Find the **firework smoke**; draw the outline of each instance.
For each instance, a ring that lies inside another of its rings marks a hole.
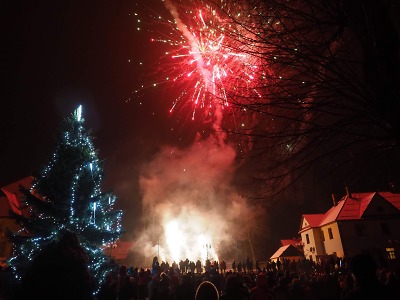
[[[140,180],[140,185],[143,196],[144,228],[138,239],[138,244],[145,245],[144,251],[148,257],[159,255],[162,260],[170,262],[188,258],[192,260],[200,259],[204,261],[207,255],[209,259],[227,259],[223,254],[233,249],[223,249],[223,247],[232,247],[237,240],[247,239],[248,232],[253,225],[257,215],[246,203],[245,199],[239,196],[231,184],[234,167],[235,151],[229,145],[221,144],[218,138],[212,136],[205,140],[199,140],[185,150],[169,147],[164,148],[151,162],[144,166]],[[211,245],[211,249],[205,250],[205,244]]]
[[[171,112],[181,100],[193,103],[193,119],[197,108],[209,110],[213,120],[214,133],[206,139],[198,138],[195,143],[186,149],[180,149],[170,146],[163,149],[146,165],[142,168],[140,183],[143,200],[143,226],[136,239],[136,244],[145,248],[137,249],[139,256],[144,256],[146,263],[150,263],[153,256],[159,256],[159,259],[170,262],[188,259],[193,261],[199,259],[204,262],[206,258],[213,260],[225,260],[236,259],[237,242],[249,239],[249,233],[263,211],[250,207],[245,198],[241,197],[231,183],[236,170],[235,163],[236,154],[234,148],[226,142],[226,135],[220,130],[224,107],[229,106],[227,93],[239,93],[245,89],[247,94],[254,94],[253,81],[264,74],[259,74],[258,63],[253,56],[248,56],[234,39],[229,38],[229,32],[233,32],[229,19],[223,20],[214,8],[199,0],[191,9],[182,5],[176,6],[172,1],[168,0],[164,2],[174,21],[159,20],[170,30],[167,38],[155,38],[151,40],[169,45],[171,51],[166,53],[168,63],[164,65],[163,72],[167,74],[165,83],[169,83],[180,96],[174,102]]]

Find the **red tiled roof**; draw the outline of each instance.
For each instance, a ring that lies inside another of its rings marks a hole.
[[[324,215],[325,214],[304,214],[303,216],[307,221],[308,222],[310,227],[317,227],[319,224]]]
[[[328,224],[335,221],[340,220],[355,220],[360,219],[371,202],[375,197],[381,197],[395,207],[400,211],[400,194],[394,194],[390,192],[368,192],[366,193],[353,193],[351,196],[347,195],[342,198],[337,204],[330,209],[323,215],[319,214],[313,214],[303,215],[303,218],[307,220],[310,225],[309,227],[316,227]]]
[[[5,186],[4,185],[1,189],[4,191],[5,190],[11,193],[20,193],[20,187],[21,185],[25,187],[26,188],[30,188],[32,185],[33,177],[31,176],[29,176],[22,179]]]
[[[344,205],[345,201],[341,201],[335,206],[334,206],[325,213],[321,219],[319,226],[323,224],[326,224],[331,222],[335,220],[341,212]]]
[[[133,246],[133,243],[131,242],[127,242],[117,241],[116,246],[112,251],[112,257],[117,260],[121,260],[126,259]]]
[[[303,214],[302,216],[299,233],[305,230],[307,230],[314,227],[318,227],[322,218],[323,218],[324,214]],[[304,222],[304,219],[308,224],[307,226],[303,226]]]
[[[271,259],[281,257],[281,256],[290,245],[291,244],[284,246],[283,246],[278,249],[270,258]]]
[[[26,188],[30,188],[32,185],[33,177],[29,176],[20,180],[3,187],[1,187],[2,192],[3,191],[7,198],[9,202],[11,209],[17,214],[22,215],[23,211],[23,207],[22,202],[23,196],[21,192],[20,191],[21,186],[25,187]]]
[[[400,194],[396,194],[389,192],[379,192],[379,194],[387,200],[394,206],[399,210],[400,210]]]
[[[287,239],[281,240],[281,242],[282,246],[291,245],[292,245],[296,246],[302,242],[301,238],[297,238],[299,239]]]
[[[273,259],[281,257],[292,257],[294,256],[303,257],[304,255],[301,251],[294,246],[290,244],[289,245],[283,246],[278,249],[270,258],[271,259]]]

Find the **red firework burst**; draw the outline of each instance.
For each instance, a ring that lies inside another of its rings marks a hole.
[[[192,119],[194,119],[197,109],[204,109],[209,112],[221,109],[230,105],[230,100],[234,97],[261,97],[259,90],[260,82],[265,76],[260,63],[255,45],[251,43],[251,33],[236,20],[246,17],[240,15],[241,8],[235,5],[231,7],[212,5],[205,1],[192,1],[190,6],[184,4],[180,1],[164,1],[165,5],[172,17],[172,21],[158,17],[157,23],[165,27],[159,37],[152,38],[152,42],[161,42],[170,46],[162,62],[165,82],[169,82],[171,88],[179,92],[171,108],[171,112],[180,104],[190,102],[193,108]]]

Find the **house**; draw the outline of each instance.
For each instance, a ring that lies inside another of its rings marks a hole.
[[[28,189],[32,186],[32,182],[33,178],[29,176],[6,186],[0,188],[1,192],[0,197],[0,257],[7,258],[11,256],[12,252],[12,245],[9,241],[7,235],[7,231],[11,231],[15,232],[19,231],[21,227],[16,220],[13,214],[18,215],[22,215],[26,216],[28,212],[27,207],[23,203],[23,195],[20,190],[22,186],[23,187]]]
[[[279,259],[281,262],[285,259],[292,261],[297,261],[305,258],[302,250],[301,239],[288,239],[286,240],[281,240],[281,246],[270,258],[271,261],[275,261],[275,262]]]
[[[109,256],[116,261],[120,262],[126,260],[127,260],[132,248],[133,248],[133,242],[125,241],[118,240],[104,250],[104,254]]]
[[[368,253],[372,255],[378,263],[389,262],[399,257],[400,225],[400,194],[396,194],[389,192],[368,192],[366,193],[347,193],[340,201],[336,202],[333,196],[333,207],[323,214],[306,214],[302,215],[299,233],[301,237],[304,248],[303,247],[305,257],[317,261],[323,260],[328,256],[334,256],[343,258],[347,257],[351,257],[359,253]]]

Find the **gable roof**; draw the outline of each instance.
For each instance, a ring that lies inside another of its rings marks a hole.
[[[389,192],[367,192],[365,193],[354,193],[350,195],[348,194],[343,197],[337,204],[331,208],[324,214],[307,214],[303,215],[303,219],[307,220],[310,226],[300,228],[300,231],[313,227],[317,227],[325,225],[335,221],[352,220],[356,220],[361,219],[372,202],[378,202],[394,209],[400,214],[400,194],[396,194]]]
[[[385,192],[379,192],[380,195],[388,201],[400,211],[400,195],[399,193]]]
[[[304,257],[304,253],[294,246],[290,244],[289,245],[283,246],[278,249],[270,258],[271,259],[273,259],[282,257]]]
[[[311,228],[318,227],[322,218],[324,217],[324,214],[303,214],[302,217],[300,227],[300,232]]]
[[[299,245],[302,241],[301,238],[295,238],[291,239],[287,239],[281,240],[281,244],[282,246],[291,245],[295,246]]]

